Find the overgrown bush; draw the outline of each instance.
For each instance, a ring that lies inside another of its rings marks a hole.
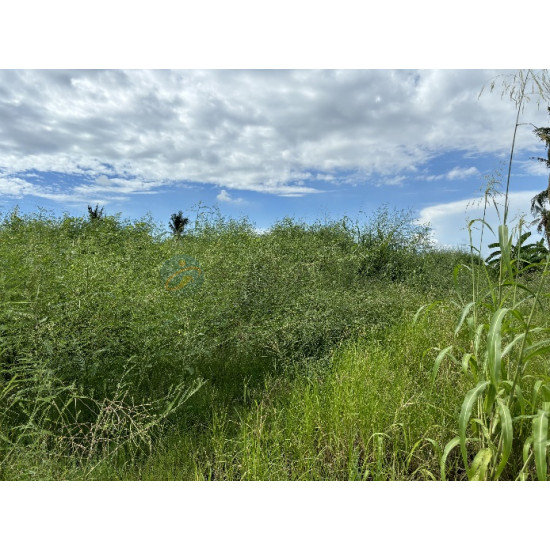
[[[171,239],[148,218],[133,222],[113,215],[94,220],[64,216],[59,219],[43,211],[35,215],[21,215],[16,209],[4,216],[0,224],[0,393],[2,400],[0,459],[5,477],[14,477],[15,466],[24,455],[33,472],[47,455],[50,465],[74,452],[81,458],[71,462],[81,474],[120,452],[134,458],[171,426],[187,421],[201,397],[186,400],[205,377],[223,402],[240,391],[244,382],[259,384],[275,364],[289,372],[312,372],[314,365],[326,365],[334,349],[345,340],[360,337],[383,339],[388,330],[428,299],[449,293],[454,257],[427,250],[424,230],[413,224],[411,218],[383,212],[367,222],[335,221],[307,224],[286,218],[261,235],[248,220],[226,220],[218,212],[202,213],[183,239]],[[196,258],[204,272],[204,283],[192,293],[178,294],[167,292],[159,274],[164,263],[182,254]],[[439,266],[439,271],[422,269],[423,260]],[[372,260],[368,274],[360,269]]]
[[[396,210],[390,211],[387,207],[383,207],[374,214],[363,227],[358,228],[357,235],[358,245],[357,252],[360,258],[359,274],[368,277],[378,277],[386,281],[403,281],[412,278],[422,267],[422,254],[431,249],[430,233],[428,227],[417,224],[415,219],[410,212]]]

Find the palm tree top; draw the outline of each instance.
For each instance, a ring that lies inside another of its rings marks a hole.
[[[183,213],[180,209],[180,211],[171,215],[171,221],[169,222],[169,226],[174,236],[181,237],[186,226],[189,222],[189,218],[183,216]]]

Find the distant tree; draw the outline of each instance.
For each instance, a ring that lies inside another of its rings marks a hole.
[[[88,209],[89,219],[90,221],[103,219],[102,218],[103,216],[103,212],[104,208],[99,209],[99,207],[96,203],[96,207],[94,209],[89,205],[88,204]]]
[[[550,246],[550,174],[547,188],[533,197],[531,203],[531,212],[538,222],[537,228],[539,232],[544,231],[549,248]],[[550,127],[535,128],[534,132],[537,137],[543,141],[547,150],[547,158],[535,157],[535,159],[544,163],[550,170]],[[548,112],[550,116],[550,107],[548,107]]]
[[[173,236],[178,237],[182,237],[183,232],[186,226],[189,222],[189,218],[183,216],[183,212],[180,210],[179,212],[171,215],[171,220],[169,226],[172,232]]]

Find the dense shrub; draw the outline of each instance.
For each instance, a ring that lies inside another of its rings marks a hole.
[[[428,301],[449,294],[456,255],[430,249],[425,228],[414,225],[411,215],[383,210],[365,222],[337,221],[307,224],[286,218],[261,235],[248,220],[225,220],[218,212],[202,213],[182,238],[169,237],[148,218],[134,222],[107,215],[93,220],[64,216],[59,219],[43,211],[33,215],[22,215],[15,209],[0,221],[0,396],[6,409],[0,416],[4,444],[31,440],[71,442],[85,453],[86,445],[74,435],[84,425],[96,430],[106,403],[116,403],[122,415],[136,407],[144,426],[153,426],[175,402],[180,407],[202,376],[219,385],[218,396],[241,391],[243,379],[259,383],[273,365],[310,370],[317,360],[324,365],[335,348],[345,340],[363,336],[382,341],[390,328]],[[197,259],[204,273],[204,283],[192,293],[176,294],[166,291],[159,274],[165,262],[183,254]],[[115,433],[103,452],[115,441],[136,440],[129,425]],[[68,419],[69,409],[55,417],[52,411],[70,400],[77,404]],[[0,464],[9,464],[15,447],[4,447]],[[14,427],[29,426],[24,437]],[[39,409],[27,407],[29,403],[41,404]]]

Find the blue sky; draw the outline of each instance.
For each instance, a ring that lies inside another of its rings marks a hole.
[[[514,72],[499,70],[185,70],[181,71],[97,70],[1,70],[0,81],[0,211],[5,212],[17,205],[26,213],[43,207],[59,214],[84,215],[88,204],[101,204],[108,214],[121,213],[123,217],[138,218],[148,213],[166,225],[171,213],[180,209],[193,220],[197,205],[217,206],[226,217],[247,216],[261,230],[288,215],[306,221],[347,216],[361,220],[381,205],[411,210],[421,222],[430,223],[435,241],[444,246],[467,243],[466,221],[481,214],[476,205],[489,176],[505,178],[515,119],[515,105],[506,95],[502,97],[500,79],[493,92],[478,93],[499,75]],[[529,198],[547,185],[547,170],[529,157],[544,155],[542,144],[533,134],[531,125],[548,126],[546,104],[537,106],[535,99],[524,108],[518,133],[511,189],[512,213],[529,211]]]

